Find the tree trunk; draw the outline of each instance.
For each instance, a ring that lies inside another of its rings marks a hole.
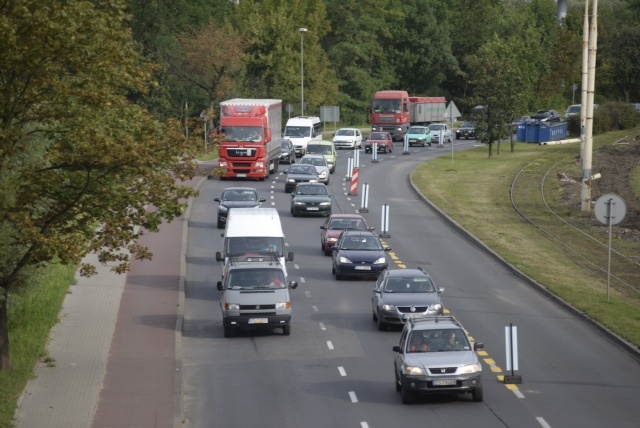
[[[7,287],[3,285],[0,292],[0,365],[0,371],[7,372],[11,370],[11,366],[9,348],[9,338],[8,315],[7,305],[8,295]]]
[[[488,143],[489,149],[489,158],[493,157],[492,156],[492,150],[493,146],[492,142],[490,142]]]

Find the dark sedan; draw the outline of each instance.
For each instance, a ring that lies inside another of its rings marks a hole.
[[[464,122],[461,127],[456,130],[456,139],[476,139],[476,135],[475,126],[476,125],[471,122]]]
[[[306,165],[294,164],[296,165],[291,165],[285,173],[287,176],[285,182],[285,193],[291,193],[294,189],[298,183],[303,183],[307,182],[314,183],[319,181],[318,174],[316,168],[312,165]]]
[[[283,163],[291,164],[295,163],[295,148],[292,142],[288,139],[282,139],[281,142],[281,153],[279,159],[280,162]]]
[[[262,202],[266,202],[264,198],[259,198],[255,188],[247,187],[230,187],[223,190],[222,196],[213,200],[219,203],[217,214],[217,228],[225,228],[228,213],[231,208],[258,208]]]
[[[365,153],[371,153],[374,142],[377,146],[378,153],[391,153],[393,150],[393,143],[391,135],[387,132],[372,132],[368,138],[365,143]]]
[[[377,277],[389,266],[385,254],[392,249],[383,246],[378,236],[373,231],[366,231],[344,230],[337,243],[333,248],[333,265],[332,272],[336,280],[339,280],[346,276],[358,276]]]
[[[332,207],[331,194],[329,194],[326,186],[321,183],[300,183],[295,188],[291,196],[291,213],[293,217],[300,215],[327,216],[331,215]]]

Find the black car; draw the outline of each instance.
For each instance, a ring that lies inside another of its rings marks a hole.
[[[339,280],[346,276],[370,276],[377,277],[389,266],[385,254],[392,249],[383,246],[378,235],[371,231],[355,230],[345,230],[341,234],[336,244],[332,249],[333,253],[333,265],[332,272],[335,276],[335,280]]]
[[[263,198],[259,198],[256,188],[246,187],[230,187],[223,190],[222,196],[213,200],[219,203],[217,214],[217,228],[225,228],[228,213],[231,208],[252,208],[259,207],[261,203],[267,200]]]
[[[295,188],[291,196],[291,204],[290,211],[293,216],[303,215],[328,216],[332,213],[332,204],[331,195],[324,184],[320,183],[300,183]]]
[[[535,114],[531,116],[531,120],[534,121],[550,123],[561,123],[561,118],[558,112],[554,110],[538,110]]]
[[[280,162],[283,163],[291,164],[295,163],[295,148],[292,142],[288,139],[282,139],[281,142],[281,153],[279,159]]]
[[[471,122],[464,122],[461,127],[456,130],[456,139],[458,140],[463,138],[466,139],[476,139],[475,124]]]
[[[285,193],[291,193],[298,183],[307,182],[319,182],[319,177],[316,169],[313,165],[309,165],[295,164],[296,165],[291,165],[285,173],[287,176],[285,182]]]

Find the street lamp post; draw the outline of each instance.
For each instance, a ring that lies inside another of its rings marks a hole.
[[[304,116],[304,45],[303,41],[304,39],[304,35],[308,30],[305,28],[300,28],[299,30],[301,34],[301,116]]]

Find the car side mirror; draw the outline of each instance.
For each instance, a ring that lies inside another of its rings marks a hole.
[[[259,201],[261,203],[266,202],[266,199],[264,198],[260,198]]]
[[[337,251],[341,248],[339,247],[336,245],[332,247],[332,251]]]
[[[373,231],[375,230],[375,227],[368,227],[368,230]]]
[[[217,284],[217,290],[222,291],[223,289],[222,281],[218,281]]]
[[[219,202],[221,202],[220,198],[214,198],[214,201]]]
[[[287,261],[293,261],[294,259],[294,252],[288,252],[287,257]]]
[[[321,228],[319,229],[326,230],[327,230],[327,227],[323,225],[319,227]]]
[[[401,346],[397,345],[394,345],[393,347],[393,351],[397,353],[402,353],[402,349]]]
[[[479,350],[484,348],[484,343],[480,342],[476,342],[478,343],[474,343],[474,351]]]
[[[443,288],[438,288],[437,292],[440,293],[444,292],[446,290]]]
[[[216,261],[220,262],[224,261],[224,256],[223,258],[222,252],[217,251],[215,254]]]
[[[386,252],[388,252],[392,250],[390,247],[385,247],[384,250]]]
[[[290,281],[289,284],[289,288],[292,289],[296,289],[298,287],[298,283],[295,281]]]

